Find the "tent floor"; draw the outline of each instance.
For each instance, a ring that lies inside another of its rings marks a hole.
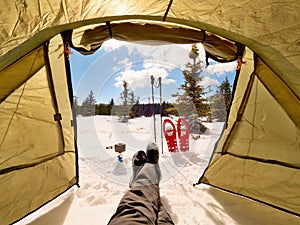
[[[194,188],[194,192],[201,193],[201,199],[197,194],[195,198],[190,198],[189,202],[185,201],[180,204],[176,198],[168,199],[162,194],[162,200],[170,213],[176,225],[186,224],[213,225],[264,225],[268,224],[285,225],[287,224],[292,225],[300,224],[300,218],[260,203],[222,191],[218,189],[202,184]],[[115,197],[111,198],[100,207],[101,202],[98,202],[99,205],[85,204],[88,202],[78,202],[78,196],[88,191],[89,186],[83,186],[80,188],[75,187],[65,194],[61,196],[36,212],[15,224],[21,225],[26,224],[30,225],[47,224],[73,225],[80,224],[99,225],[106,224],[110,217],[109,210],[113,212],[119,201],[119,197]],[[193,196],[193,193],[189,191],[189,196]],[[164,192],[163,186],[160,191]],[[113,205],[108,208],[108,204]],[[189,205],[188,208],[184,206]]]

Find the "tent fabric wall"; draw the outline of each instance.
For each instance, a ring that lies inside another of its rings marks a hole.
[[[160,24],[152,22],[141,21],[139,22],[124,22],[106,23],[83,31],[81,30],[73,30],[72,40],[74,47],[77,48],[81,47],[88,51],[94,49],[94,46],[101,46],[103,42],[111,38],[113,38],[122,41],[129,41],[147,44],[150,45],[158,45],[171,43],[182,44],[202,43],[207,54],[212,57],[217,61],[224,62],[229,62],[237,59],[239,48],[235,43],[226,39],[218,37],[218,36],[202,30],[189,28],[168,23]],[[144,31],[146,30],[152,31],[149,33]]]
[[[42,46],[20,60],[10,67],[0,73],[1,78],[9,77],[7,81],[5,97],[9,93],[11,94],[0,103],[0,150],[1,154],[0,161],[0,193],[2,193],[0,208],[1,214],[0,224],[8,224],[20,218],[44,204],[77,183],[76,172],[76,157],[74,147],[74,139],[73,128],[71,125],[72,115],[69,98],[66,86],[66,77],[61,75],[64,70],[64,58],[61,54],[62,47],[58,48],[56,41],[63,40],[59,37],[53,39],[53,43],[50,43],[49,50],[49,59],[51,63],[50,71],[47,71],[45,58],[48,54],[45,50],[45,46]],[[54,116],[58,111],[63,119],[60,121],[55,121]],[[17,89],[17,84],[14,80],[11,82],[13,75],[20,85]]]
[[[244,77],[242,71],[238,81],[247,85],[242,91],[238,90],[233,101],[233,105],[240,107],[231,110],[227,128],[215,151],[215,156],[200,181],[229,191],[253,198],[284,209],[293,213],[300,214],[300,199],[298,194],[300,182],[300,165],[299,160],[300,156],[299,127],[294,117],[290,115],[288,108],[283,106],[288,102],[292,103],[296,101],[293,108],[295,111],[299,105],[294,95],[284,101],[276,100],[277,95],[282,97],[289,93],[289,89],[282,82],[277,83],[277,88],[269,91],[268,83],[276,84],[276,78],[271,79],[266,83],[262,83],[260,78],[263,76],[276,76],[256,55],[253,62],[255,68],[252,74]],[[272,95],[273,91],[277,92]],[[239,101],[238,105],[235,101]],[[241,87],[244,85],[237,85]]]
[[[0,9],[6,9],[0,12],[0,141],[0,193],[5,193],[0,205],[1,214],[5,215],[5,222],[10,223],[29,213],[64,191],[77,182],[76,169],[76,152],[74,144],[74,133],[72,125],[72,111],[70,102],[64,48],[60,35],[64,31],[73,30],[73,42],[80,45],[80,39],[88,29],[103,28],[100,40],[98,35],[92,33],[86,46],[99,47],[103,41],[111,37],[107,24],[111,25],[112,36],[131,41],[150,40],[164,40],[164,32],[175,31],[172,38],[165,41],[176,42],[174,38],[183,42],[194,42],[201,39],[207,52],[220,60],[235,60],[237,49],[235,43],[247,47],[242,59],[248,63],[242,65],[237,84],[226,128],[221,137],[209,166],[200,181],[271,204],[300,215],[299,198],[294,194],[299,192],[299,133],[300,65],[300,1],[257,0],[249,1],[214,0],[200,1],[163,1],[151,0],[129,1],[118,0],[108,1],[100,0],[70,1],[54,0],[28,0],[26,1],[0,1]],[[62,120],[54,120],[54,115],[61,115]],[[36,182],[40,184],[33,188],[30,184]],[[50,41],[48,52],[45,44]],[[180,29],[188,29],[182,35]],[[194,32],[200,35],[196,37],[191,36]]]
[[[243,59],[246,63],[242,66],[240,73],[238,74],[236,87],[235,90],[234,97],[232,100],[232,104],[230,108],[230,113],[227,119],[227,123],[225,124],[225,128],[217,144],[219,144],[216,146],[224,146],[224,145],[230,134],[236,121],[239,120],[240,113],[239,112],[243,107],[242,108],[242,103],[247,96],[248,96],[247,91],[251,82],[250,83],[251,74],[253,73],[254,69],[254,58],[253,60],[254,55],[252,51],[248,48],[245,48],[245,53],[244,51]],[[211,163],[221,156],[223,148],[221,147],[215,147],[214,152],[211,159]]]
[[[11,94],[12,91],[16,89],[22,84],[39,70],[44,65],[43,52],[43,47],[40,47],[32,51],[21,59],[16,63],[9,67],[8,67],[1,71],[0,82],[0,97],[1,101],[2,101]],[[20,70],[24,71],[22,72],[24,73],[19,73]]]

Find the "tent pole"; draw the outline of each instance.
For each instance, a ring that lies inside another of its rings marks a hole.
[[[162,107],[162,88],[161,77],[159,77],[159,81],[160,93],[160,120],[161,124],[160,122],[161,128],[161,145],[162,155],[163,153],[163,135],[162,120],[162,116],[163,112]]]
[[[155,116],[155,112],[154,97],[154,79],[153,75],[151,75],[151,79],[152,95],[152,105],[153,113],[154,129],[154,138],[156,144],[156,125]]]

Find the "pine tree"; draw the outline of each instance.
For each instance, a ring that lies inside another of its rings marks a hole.
[[[110,101],[108,111],[108,115],[114,115],[113,109],[114,105],[114,101],[113,97]]]
[[[232,95],[230,82],[229,81],[226,75],[225,81],[222,82],[219,88],[222,95],[224,99],[226,110],[226,112],[229,112],[230,105],[231,103],[231,99]]]
[[[75,110],[76,115],[81,115],[82,114],[81,110],[82,111],[80,106],[78,104],[78,97],[76,96],[74,96],[74,101],[73,106]]]
[[[130,118],[140,117],[142,114],[141,108],[140,105],[139,98],[134,96],[133,100],[135,101],[132,101],[133,104],[130,111]]]
[[[214,119],[220,122],[224,122],[226,119],[226,108],[224,98],[222,94],[221,93],[220,88],[217,89],[216,94],[211,97],[211,107],[212,115]]]
[[[129,111],[128,104],[129,97],[128,96],[129,91],[128,88],[128,84],[124,79],[123,84],[123,91],[120,95],[120,98],[122,102],[122,108],[120,113],[119,111],[119,118],[121,122],[128,122]]]
[[[120,96],[122,103],[122,107],[118,114],[119,116],[120,121],[125,123],[128,122],[128,119],[131,118],[135,117],[134,112],[132,112],[132,109],[135,104],[136,104],[138,97],[134,95],[134,93],[128,86],[128,84],[124,79],[123,84],[123,90]]]
[[[218,88],[217,93],[213,96],[211,101],[212,103],[212,113],[214,118],[218,121],[222,121],[222,122],[226,121],[227,115],[227,114],[229,111],[229,109],[231,101],[231,86],[229,81],[227,77],[225,79]]]
[[[95,99],[93,91],[91,90],[87,97],[82,104],[82,115],[85,116],[90,116],[95,115],[95,107],[96,99]]]
[[[203,62],[199,58],[199,50],[195,43],[189,53],[189,57],[193,63],[189,62],[186,64],[186,68],[183,72],[184,79],[184,83],[180,85],[180,90],[184,92],[173,95],[176,99],[177,106],[177,110],[181,116],[184,116],[189,122],[191,127],[191,131],[195,133],[203,133],[207,128],[200,123],[199,117],[201,117],[209,115],[210,109],[209,105],[205,97],[204,98],[205,93],[204,88],[201,84],[202,79],[201,74],[203,70]]]
[[[95,114],[98,115],[110,115],[110,106],[109,104],[105,104],[102,103],[95,105]]]

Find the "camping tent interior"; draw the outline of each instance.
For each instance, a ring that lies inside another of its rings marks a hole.
[[[154,0],[124,1],[119,0],[109,1],[88,0],[84,1],[41,1],[29,0],[25,1],[1,1],[0,6],[3,10],[0,14],[1,27],[0,42],[0,190],[2,197],[0,205],[1,217],[1,224],[8,224],[20,219],[67,190],[78,182],[76,139],[76,122],[72,112],[72,93],[70,67],[68,58],[70,47],[88,55],[100,48],[102,43],[110,38],[128,41],[141,41],[181,43],[203,43],[207,56],[221,62],[230,62],[240,56],[247,63],[242,65],[237,77],[234,95],[226,127],[215,148],[215,152],[207,169],[198,181],[251,198],[296,215],[300,216],[300,198],[299,194],[300,180],[300,43],[300,1],[255,0],[251,1],[210,0],[204,1],[158,1]]]

